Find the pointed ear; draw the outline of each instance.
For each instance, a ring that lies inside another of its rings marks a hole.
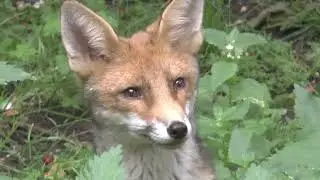
[[[71,70],[77,73],[81,76],[89,76],[94,69],[93,65],[99,61],[103,61],[107,60],[111,58],[112,54],[116,49],[118,45],[118,38],[111,26],[100,17],[80,3],[73,0],[69,0],[64,2],[61,8],[61,31],[62,39],[69,61],[69,65]]]
[[[202,44],[203,36],[201,31],[204,5],[204,0],[172,0],[168,5],[159,19],[147,28],[147,31],[157,31],[158,38],[167,40],[170,45],[178,50],[185,51],[194,54],[198,52]]]

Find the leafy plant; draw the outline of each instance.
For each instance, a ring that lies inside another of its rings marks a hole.
[[[95,155],[93,159],[88,162],[88,167],[81,172],[76,178],[76,180],[103,180],[101,179],[110,180],[124,180],[124,169],[121,167],[120,162],[122,158],[122,152],[120,144],[116,147],[112,147],[107,151],[101,154],[101,156],[97,156]]]

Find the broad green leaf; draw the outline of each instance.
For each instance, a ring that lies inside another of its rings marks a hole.
[[[231,174],[231,171],[227,168],[224,166],[223,167],[223,162],[217,161],[216,163],[215,161],[215,166],[214,166],[217,173],[216,172],[217,178],[217,179],[222,180],[232,180],[234,179]]]
[[[85,168],[77,178],[76,176],[76,180],[124,180],[125,176],[125,172],[122,166],[121,167],[122,152],[122,148],[119,144],[117,147],[113,147],[108,151],[104,152],[101,156],[97,156],[95,155],[93,159],[88,162],[88,166],[86,170]]]
[[[269,92],[265,84],[261,84],[256,81],[257,80],[249,79],[245,79],[243,80],[232,88],[231,91],[231,96],[233,101],[246,100],[259,105],[263,107],[266,106],[271,99]]]
[[[0,180],[19,180],[17,178],[6,176],[0,176]]]
[[[206,116],[200,115],[198,118],[199,134],[202,137],[206,137],[210,135],[212,135],[214,127],[214,120],[211,118]]]
[[[238,69],[238,68],[237,64],[229,62],[221,61],[214,63],[211,70],[212,75],[211,76],[211,91],[214,92],[215,92],[218,87],[220,86],[226,81],[235,75]]]
[[[231,32],[227,35],[227,41],[228,43],[232,43],[233,45],[233,42],[236,42],[238,38],[240,33],[238,29],[236,27],[234,28],[233,28]]]
[[[237,40],[235,42],[234,46],[241,49],[245,49],[253,45],[255,45],[267,43],[266,39],[263,37],[257,34],[249,33],[240,33],[238,36]]]
[[[245,180],[274,180],[274,178],[272,178],[272,173],[271,173],[266,169],[264,169],[264,168],[260,166],[256,166],[255,164],[252,164],[248,170],[245,176]]]
[[[231,138],[229,144],[228,155],[230,163],[231,162],[239,165],[243,167],[247,167],[250,162],[254,160],[254,153],[250,151],[249,151],[251,139],[253,134],[252,133],[245,130],[246,129],[235,128],[232,132]]]
[[[270,143],[264,136],[254,134],[251,140],[250,145],[250,151],[254,152],[255,154],[255,159],[262,159],[268,156],[272,147],[271,141]]]
[[[242,101],[236,105],[229,108],[224,111],[222,117],[220,117],[224,120],[242,120],[248,112],[249,111],[250,103],[247,101]]]
[[[320,145],[319,141],[320,137],[320,131],[312,134],[305,139],[294,143],[288,144],[281,150],[271,157],[265,162],[263,166],[275,172],[282,172],[294,178],[292,179],[306,179],[304,175],[309,174],[309,179],[314,179],[319,178],[320,166],[320,157],[319,155]]]
[[[320,127],[320,123],[319,119],[320,115],[320,100],[319,98],[314,96],[306,90],[298,85],[294,85],[295,88],[294,92],[296,96],[295,107],[294,105],[296,115],[303,123],[304,127],[305,125],[306,130],[313,130],[311,129],[318,130]]]
[[[209,44],[217,46],[218,48],[222,50],[225,49],[226,44],[227,44],[226,40],[227,34],[223,31],[222,31],[215,29],[205,29],[204,33],[205,39]]]
[[[11,81],[14,81],[23,80],[31,77],[30,74],[27,73],[23,71],[23,70],[12,65],[7,64],[4,62],[0,61],[0,84],[5,84]]]

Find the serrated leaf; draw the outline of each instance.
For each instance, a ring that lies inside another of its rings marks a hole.
[[[256,80],[252,79],[245,79],[243,80],[232,88],[231,91],[231,96],[233,101],[246,100],[247,100],[253,103],[258,104],[261,106],[265,106],[271,99],[270,94],[266,85],[258,83]]]
[[[245,130],[246,129],[235,128],[232,132],[231,138],[229,144],[228,155],[230,162],[237,164],[243,167],[249,166],[248,165],[249,163],[254,160],[254,153],[250,151],[249,151],[251,139],[253,134],[252,133]]]
[[[221,61],[214,63],[211,70],[212,75],[211,76],[211,91],[214,92],[215,92],[218,87],[220,86],[226,81],[235,75],[238,69],[238,68],[237,64],[230,62]]]
[[[86,170],[85,168],[77,178],[76,176],[76,180],[124,180],[125,176],[125,172],[122,166],[121,167],[122,152],[122,148],[119,144],[117,147],[113,147],[108,151],[106,151],[100,156],[95,155],[93,159],[88,162],[88,166]]]
[[[266,39],[263,37],[257,34],[249,33],[240,33],[234,44],[234,46],[241,49],[245,49],[253,45],[263,44],[267,43]]]
[[[221,119],[226,120],[242,120],[248,112],[249,111],[250,103],[248,101],[244,101],[242,102],[241,102],[236,105],[231,107],[224,111],[222,116]]]
[[[232,42],[236,42],[238,38],[240,33],[238,29],[236,27],[234,28],[233,28],[231,32],[227,35],[227,42],[232,43]]]
[[[198,117],[199,133],[200,136],[202,137],[206,137],[212,134],[213,133],[214,125],[214,120],[211,118],[204,116],[200,115],[200,117]]]
[[[272,173],[271,173],[266,169],[264,169],[264,168],[260,166],[256,166],[255,164],[252,164],[248,170],[245,176],[245,180],[274,180],[273,175],[272,177]]]
[[[0,180],[19,180],[17,178],[6,176],[0,176]]]
[[[269,156],[270,151],[272,147],[271,141],[270,143],[265,137],[264,137],[260,135],[256,135],[256,133],[252,138],[250,143],[250,147],[249,150],[255,154],[255,159],[260,159],[265,158],[268,154]]]
[[[319,98],[314,96],[305,89],[297,85],[294,85],[294,92],[296,96],[295,105],[295,107],[294,105],[296,115],[303,123],[306,129],[310,130],[314,129],[316,130],[320,128],[320,123],[319,119],[320,115],[320,100]]]
[[[14,81],[23,80],[31,77],[29,73],[24,72],[23,70],[12,65],[10,65],[0,61],[0,84],[6,84],[7,82]]]
[[[231,180],[233,179],[231,173],[231,172],[228,168],[224,167],[222,162],[216,162],[214,168],[215,166],[215,169],[217,173],[217,179],[222,180]]]
[[[319,141],[320,137],[320,132],[316,132],[309,136],[305,139],[297,142],[289,144],[283,149],[279,151],[274,155],[267,160],[264,164],[264,166],[275,172],[281,172],[286,174],[294,179],[305,179],[305,174],[312,175],[309,177],[314,177],[313,180],[315,177],[319,177],[320,167],[320,158],[319,153],[320,145]]]
[[[222,31],[215,29],[205,29],[204,34],[205,39],[209,44],[214,45],[221,49],[221,50],[226,48],[225,47],[227,43],[226,39],[227,35],[224,31]]]

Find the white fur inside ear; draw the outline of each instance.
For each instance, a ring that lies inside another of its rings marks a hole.
[[[200,42],[195,42],[195,44],[191,41],[195,41],[193,37],[198,38],[197,32],[201,31],[204,4],[204,0],[173,0],[168,6],[163,13],[162,18],[159,29],[160,34],[164,34],[168,36],[168,40],[175,44],[187,44],[195,47],[197,52],[197,46]],[[186,37],[190,38],[192,39],[188,40],[192,42],[185,42],[188,41]]]

